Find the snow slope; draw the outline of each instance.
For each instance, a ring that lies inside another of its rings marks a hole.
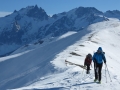
[[[0,90],[6,90],[4,89],[15,90],[38,90],[36,89],[43,90],[95,90],[119,90],[120,86],[120,74],[119,70],[120,62],[119,60],[120,56],[119,57],[120,45],[119,43],[120,39],[120,22],[118,19],[114,19],[110,18],[109,21],[100,22],[95,24],[90,25],[89,27],[77,33],[67,34],[60,37],[53,42],[45,45],[46,46],[41,47],[37,47],[29,51],[21,53],[21,49],[19,55],[17,51],[17,55],[8,56],[4,58],[0,58]],[[110,80],[108,72],[105,74],[105,65],[103,65],[102,76],[102,84],[98,84],[93,82],[94,78],[94,72],[92,67],[91,70],[92,68],[90,75],[86,75],[82,68],[72,65],[67,65],[66,67],[65,60],[66,60],[79,64],[83,64],[84,62],[85,56],[89,53],[93,54],[97,49],[99,46],[103,47],[104,52],[105,50],[107,61],[107,65],[112,79],[112,83]],[[74,52],[80,55],[81,56],[76,56],[69,53]],[[107,79],[106,81],[106,76],[107,74]]]

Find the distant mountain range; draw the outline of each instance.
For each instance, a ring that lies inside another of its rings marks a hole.
[[[43,39],[45,38],[56,37],[61,35],[69,31],[78,31],[82,30],[88,26],[89,25],[98,22],[104,21],[108,21],[110,17],[111,18],[120,18],[120,11],[117,10],[102,12],[93,7],[79,7],[71,10],[67,12],[63,12],[58,14],[54,14],[51,18],[45,11],[45,10],[40,7],[40,9],[37,5],[35,6],[29,6],[25,8],[23,8],[18,11],[15,10],[13,13],[4,17],[0,18],[0,56],[5,55],[10,53],[23,45],[25,45],[35,41],[40,41],[43,43],[44,43]],[[19,29],[16,27],[19,26]]]

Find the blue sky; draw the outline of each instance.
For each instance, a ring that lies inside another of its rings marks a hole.
[[[101,11],[106,12],[104,11],[111,10],[120,10],[120,0],[0,0],[0,16],[2,13],[2,15],[10,13],[14,11],[15,10],[19,10],[24,7],[24,8],[28,6],[35,5],[36,5],[37,3],[38,7],[42,7],[47,13],[47,14],[51,15],[56,13],[60,13],[64,11],[68,11],[72,9],[80,6],[87,7],[94,7]]]

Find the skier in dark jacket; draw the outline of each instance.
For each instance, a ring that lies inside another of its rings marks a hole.
[[[96,53],[94,53],[93,57],[94,67],[95,75],[95,79],[94,81],[95,83],[98,79],[100,84],[101,82],[101,73],[103,62],[103,60],[106,65],[106,59],[101,47],[99,47]]]
[[[88,54],[85,59],[84,64],[84,66],[87,66],[87,70],[86,74],[87,74],[91,73],[89,72],[91,63],[92,61],[92,55],[90,54]]]

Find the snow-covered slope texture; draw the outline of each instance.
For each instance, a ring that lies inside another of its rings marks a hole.
[[[56,73],[55,70],[54,66],[50,63],[55,57],[55,56],[61,52],[69,46],[73,44],[77,41],[89,31],[84,30],[76,34],[73,34],[65,38],[57,40],[57,41],[46,45],[42,47],[37,48],[24,53],[21,53],[1,58],[0,59],[0,73],[1,71],[0,78],[0,89],[5,90],[3,89],[10,88],[15,88],[20,87],[33,82],[40,78],[41,77],[47,75],[47,74]]]
[[[15,10],[12,14],[5,16],[7,17],[0,18],[0,55],[2,55],[13,51],[22,45],[25,45],[37,39],[39,41],[40,41],[47,36],[55,37],[59,36],[69,31],[79,31],[91,24],[97,22],[108,20],[107,18],[103,16],[103,13],[96,9],[92,7],[82,7],[76,8],[67,12],[65,12],[53,15],[52,17],[49,17],[46,13],[42,8],[38,8],[37,4],[36,6],[29,6],[18,11]],[[44,41],[43,42],[44,44]]]
[[[119,60],[120,56],[119,54],[120,48],[119,40],[120,42],[120,21],[117,19],[113,19],[109,18],[109,21],[105,21],[90,25],[89,27],[81,31],[72,33],[73,34],[68,34],[69,32],[67,34],[63,35],[58,38],[54,42],[44,45],[46,46],[40,47],[35,48],[37,49],[33,49],[26,51],[22,51],[23,53],[14,54],[6,57],[0,58],[0,89],[3,90],[7,89],[22,90],[75,90],[106,90],[119,90],[120,86],[120,74],[119,70],[120,62]],[[107,65],[112,81],[111,83],[107,70],[105,75],[105,65],[103,65],[102,74],[102,82],[103,83],[99,84],[93,82],[94,78],[94,71],[92,66],[91,71],[89,75],[84,74],[87,72],[81,68],[77,66],[71,65],[67,65],[66,67],[65,60],[66,60],[79,64],[83,65],[85,57],[89,53],[93,54],[97,49],[97,48],[101,46],[102,47],[105,53],[107,60]],[[72,53],[76,53],[77,54],[72,54]]]

